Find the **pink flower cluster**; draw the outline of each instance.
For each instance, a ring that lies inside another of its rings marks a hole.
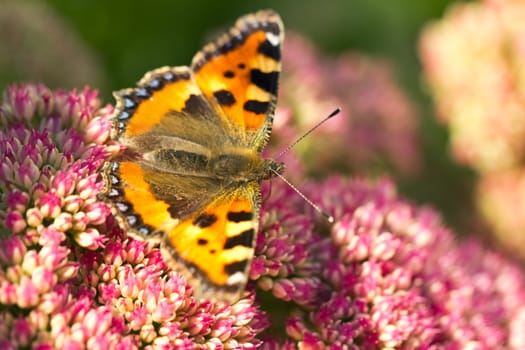
[[[299,198],[283,185],[272,184],[271,198],[263,216],[262,235],[267,235],[257,251],[267,267],[263,274],[258,275],[257,288],[270,291],[275,298],[285,301],[290,312],[285,323],[286,336],[282,338],[269,337],[262,348],[351,349],[457,349],[464,348],[487,349],[502,348],[521,349],[525,344],[521,331],[525,325],[525,277],[520,267],[497,253],[489,251],[475,240],[457,244],[452,233],[444,227],[439,216],[431,208],[417,207],[398,197],[392,183],[386,179],[375,183],[359,179],[350,180],[334,177],[307,187],[307,194],[336,218],[336,223],[331,227]],[[291,248],[280,254],[274,246],[286,239]],[[280,237],[273,232],[289,232]],[[267,307],[271,318],[272,312],[270,302]],[[293,262],[294,269],[289,268],[289,262]],[[253,269],[259,268],[254,261]]]
[[[101,107],[95,91],[87,89],[80,92],[51,91],[42,85],[15,85],[6,90],[0,110],[0,265],[0,348],[76,349],[195,348],[252,348],[259,342],[255,337],[266,323],[264,316],[253,304],[253,294],[233,305],[226,305],[194,300],[190,286],[178,274],[168,271],[157,249],[147,242],[139,242],[126,237],[112,220],[108,219],[109,208],[96,197],[103,185],[99,173],[101,165],[120,148],[105,144],[109,137],[111,106]]]
[[[247,294],[233,305],[194,299],[191,285],[180,275],[167,268],[155,243],[134,240],[119,228],[106,205],[96,197],[103,185],[99,172],[102,164],[120,148],[108,143],[112,106],[102,107],[93,90],[54,92],[40,85],[11,86],[6,92],[0,110],[0,348],[73,349],[254,349],[383,349],[524,348],[525,342],[521,331],[525,326],[525,276],[519,266],[474,241],[458,244],[433,210],[416,206],[400,198],[390,180],[371,181],[334,177],[304,186],[305,194],[336,218],[333,226],[321,217],[286,185],[277,179],[263,186],[261,224]]]
[[[421,37],[420,52],[425,74],[440,118],[449,127],[454,158],[475,169],[480,175],[477,191],[477,206],[500,242],[521,257],[525,257],[525,239],[523,233],[525,229],[525,169],[523,161],[525,154],[525,70],[523,63],[525,56],[525,47],[523,39],[525,35],[525,2],[517,0],[485,0],[473,2],[455,4],[448,10],[443,18],[427,26]]]

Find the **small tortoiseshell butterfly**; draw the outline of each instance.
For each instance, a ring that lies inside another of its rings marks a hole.
[[[277,95],[283,27],[280,17],[274,11],[268,10],[241,17],[231,29],[195,55],[190,66],[164,67],[148,72],[139,83],[137,87],[116,92],[117,103],[111,138],[125,147],[123,153],[104,166],[105,185],[104,196],[112,204],[113,212],[122,227],[135,237],[159,240],[164,259],[170,267],[183,273],[193,286],[198,297],[233,302],[239,298],[245,287],[254,250],[255,238],[258,231],[261,181],[272,177],[284,170],[284,164],[259,156],[270,136]]]

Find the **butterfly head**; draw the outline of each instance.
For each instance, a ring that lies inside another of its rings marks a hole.
[[[262,176],[261,180],[266,180],[281,174],[284,172],[285,168],[285,164],[282,162],[278,162],[272,159],[264,159]]]

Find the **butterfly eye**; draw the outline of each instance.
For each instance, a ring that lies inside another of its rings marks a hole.
[[[276,162],[272,160],[271,161],[270,168],[272,172],[276,173],[281,174],[284,172],[285,168],[285,164],[282,162]]]

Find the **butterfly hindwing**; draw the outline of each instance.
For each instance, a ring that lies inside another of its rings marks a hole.
[[[253,245],[258,226],[259,188],[254,184],[236,190],[221,196],[200,211],[194,213],[180,223],[164,237],[163,243],[165,260],[172,261],[174,266],[188,277],[193,279],[197,278],[196,294],[202,296],[213,294],[216,298],[231,300],[237,298],[247,282],[250,262],[253,256]]]

